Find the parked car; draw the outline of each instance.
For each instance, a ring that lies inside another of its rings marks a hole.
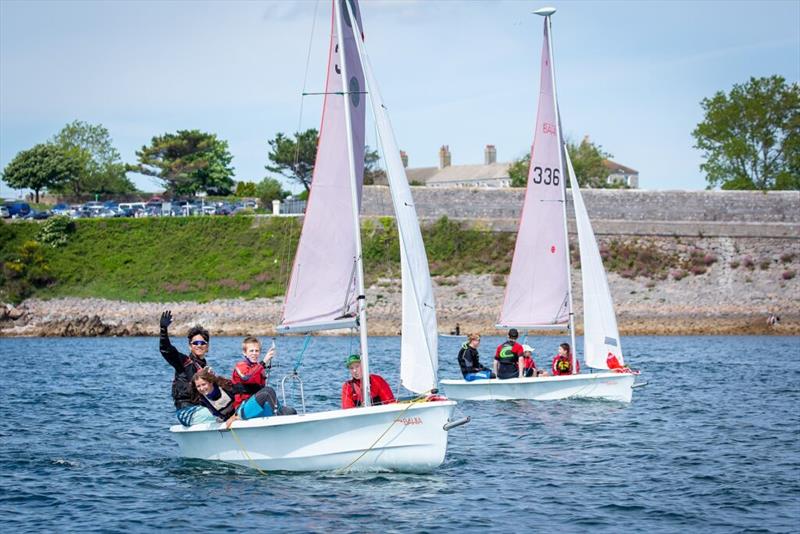
[[[70,206],[64,203],[58,203],[51,208],[51,213],[54,215],[69,215],[71,210]]]
[[[34,210],[36,209],[32,209],[29,213],[22,217],[23,219],[30,220],[43,220],[49,218],[52,214],[46,210],[40,211]]]
[[[10,212],[8,208],[4,205],[0,205],[0,218],[10,218]]]
[[[31,212],[31,208],[29,204],[25,202],[17,201],[19,202],[13,202],[6,205],[11,217],[21,218],[27,215]]]

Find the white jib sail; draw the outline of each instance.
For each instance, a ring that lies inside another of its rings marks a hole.
[[[282,321],[278,327],[279,331],[307,331],[353,327],[356,323],[357,303],[355,225],[351,187],[349,157],[345,119],[345,98],[349,99],[351,112],[353,157],[356,164],[357,197],[360,204],[363,173],[365,125],[365,100],[363,75],[353,35],[349,30],[352,20],[345,11],[340,11],[342,19],[344,50],[340,50],[334,9],[332,24],[326,87],[321,126],[312,183],[302,230],[285,299]],[[342,79],[342,61],[346,61],[347,83]]]
[[[552,75],[548,28],[545,20],[540,75],[540,91],[530,168],[511,269],[508,279],[503,306],[497,326],[525,329],[566,327],[571,310],[565,217],[565,187],[561,156],[561,146]]]
[[[404,387],[416,393],[423,393],[436,387],[438,364],[438,332],[434,297],[427,258],[413,199],[393,130],[368,58],[363,41],[357,38],[357,44],[377,126],[379,142],[383,150],[386,166],[386,170],[398,228],[401,256],[402,290],[401,382]],[[344,3],[350,10],[349,2]]]
[[[607,358],[611,355],[615,355],[620,364],[624,364],[615,312],[606,274],[599,251],[597,243],[569,156],[565,148],[565,153],[572,193],[576,220],[580,254],[583,295],[584,349],[584,360],[589,367],[600,369],[608,369]]]

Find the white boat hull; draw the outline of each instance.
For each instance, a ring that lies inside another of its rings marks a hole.
[[[212,423],[186,427],[175,425],[169,429],[179,445],[182,457],[227,462],[268,471],[328,471],[332,470],[428,472],[443,463],[447,446],[447,431],[442,428],[451,418],[456,403],[448,400],[407,404],[403,403],[308,414],[261,418],[234,422],[231,431],[226,431],[224,424]]]
[[[532,378],[477,380],[469,382],[462,380],[442,380],[440,384],[446,397],[455,400],[514,400],[518,399],[541,400],[554,400],[570,398],[596,398],[624,402],[632,402],[632,387],[635,379],[634,375],[625,373],[593,373],[562,376],[552,376]]]

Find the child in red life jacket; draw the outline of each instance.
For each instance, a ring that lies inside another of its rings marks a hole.
[[[274,355],[275,349],[271,347],[264,358],[263,363],[259,361],[261,350],[261,343],[257,338],[248,336],[242,341],[242,350],[244,358],[236,364],[233,371],[231,380],[233,384],[242,384],[246,386],[246,393],[236,393],[233,408],[237,408],[253,394],[262,388],[266,385],[266,369]]]
[[[360,355],[354,354],[348,357],[346,361],[346,365],[351,374],[351,379],[345,382],[342,387],[342,409],[354,408],[363,406],[362,381],[362,369]],[[395,403],[396,401],[389,385],[382,377],[376,374],[370,374],[370,389],[371,405],[377,405]]]
[[[553,358],[552,367],[553,375],[559,376],[560,375],[568,375],[572,374],[572,355],[570,349],[570,345],[567,343],[562,343],[559,347],[557,355]],[[575,360],[576,367],[575,374],[580,373],[579,361]]]
[[[530,377],[547,376],[546,372],[542,370],[538,370],[532,355],[534,348],[526,344],[522,344],[523,352],[523,377]]]

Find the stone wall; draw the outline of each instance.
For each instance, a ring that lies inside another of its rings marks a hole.
[[[662,191],[589,189],[582,191],[589,215],[598,234],[661,235],[697,235],[800,238],[800,192],[794,191],[761,192],[743,191]],[[492,231],[515,231],[523,201],[524,189],[490,189],[413,187],[412,191],[418,215],[422,221],[436,220],[444,216],[454,219],[467,221]],[[387,187],[367,186],[364,190],[362,215],[370,217],[394,215]],[[571,192],[568,192],[568,214],[572,213]]]

